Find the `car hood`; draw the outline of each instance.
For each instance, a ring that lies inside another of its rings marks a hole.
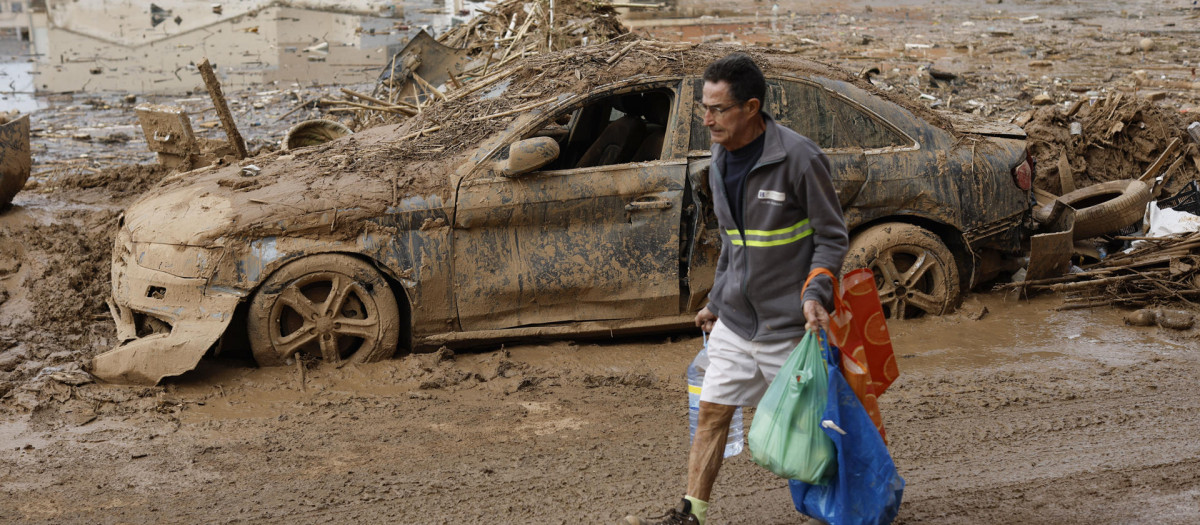
[[[365,146],[379,143],[354,135],[328,144],[286,153],[275,153],[245,160],[238,164],[207,168],[172,176],[127,209],[124,220],[134,242],[200,246],[219,244],[226,237],[254,238],[275,235],[315,235],[349,238],[360,233],[364,219],[379,216],[415,197],[440,196],[436,199],[419,198],[410,202],[450,202],[449,168],[455,160],[415,162],[398,167],[395,161],[379,153],[387,148]]]

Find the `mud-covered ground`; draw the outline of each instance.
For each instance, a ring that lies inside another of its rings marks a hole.
[[[686,444],[684,367],[700,343],[696,336],[599,344],[565,342],[459,355],[423,354],[366,366],[322,367],[301,373],[292,367],[259,370],[237,360],[208,361],[202,369],[160,388],[72,387],[50,380],[33,412],[9,415],[0,426],[0,486],[5,494],[0,520],[33,522],[185,522],[612,523],[627,511],[657,512],[678,497],[684,483]],[[993,294],[973,296],[958,315],[892,325],[903,374],[882,401],[895,461],[908,483],[899,523],[1195,523],[1200,499],[1199,398],[1194,387],[1200,364],[1195,334],[1122,326],[1120,312],[1060,313],[1053,297],[1025,303]],[[729,460],[717,486],[712,523],[799,523],[783,483],[742,456]],[[973,321],[985,306],[991,313]]]
[[[239,347],[161,386],[132,388],[93,384],[75,367],[115,342],[105,302],[112,229],[118,213],[166,172],[140,164],[151,162],[125,94],[60,95],[34,116],[35,174],[13,210],[0,215],[0,521],[26,523],[288,522],[509,523],[610,523],[629,512],[657,514],[676,501],[684,486],[686,448],[685,367],[701,343],[695,333],[606,342],[568,341],[468,352],[413,355],[365,366],[256,369]],[[1125,326],[1119,309],[1056,312],[1056,296],[1027,301],[995,292],[972,294],[955,315],[891,324],[902,376],[881,400],[894,458],[908,484],[898,523],[1197,523],[1200,516],[1200,411],[1198,331]],[[1008,119],[1031,109],[1034,95],[1050,92],[1064,111],[1073,99],[1144,92],[1134,71],[1142,71],[1169,96],[1128,119],[1146,141],[1129,140],[1130,151],[1178,134],[1200,92],[1184,86],[1200,45],[1190,2],[1119,1],[1102,10],[1089,2],[986,2],[865,8],[865,3],[785,5],[805,19],[802,38],[824,42],[820,48],[796,38],[797,51],[825,59],[868,53],[886,83],[935,95],[948,105]],[[710,523],[801,523],[782,482],[751,463],[745,453],[728,461],[716,489]],[[252,149],[272,147],[289,125],[318,112],[308,110],[278,120],[299,101],[338,93],[334,87],[265,86],[259,91],[229,94]],[[922,87],[921,52],[969,80],[960,86]],[[201,135],[222,136],[202,97],[155,100],[189,106]],[[1091,141],[1066,147],[1071,155],[1110,167]],[[1044,115],[1031,121],[1052,136],[1070,123],[1066,118]],[[1152,36],[1157,50],[1116,53]],[[1153,149],[1124,165],[1137,172],[1153,159]],[[754,2],[751,10],[726,16],[769,12],[770,4]]]

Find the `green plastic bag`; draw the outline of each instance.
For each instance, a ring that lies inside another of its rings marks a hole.
[[[835,471],[836,451],[832,441],[821,427],[821,419],[828,399],[828,374],[826,362],[821,353],[822,346],[815,331],[808,331],[786,361],[758,404],[748,435],[749,447],[753,461],[781,477],[820,485]]]

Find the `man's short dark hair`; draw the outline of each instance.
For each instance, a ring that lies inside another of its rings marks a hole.
[[[759,99],[761,103],[765,106],[766,85],[764,76],[761,70],[747,54],[738,52],[730,54],[711,63],[705,70],[703,74],[703,79],[708,82],[717,83],[723,81],[729,84],[732,95],[738,103],[743,103],[753,98]]]

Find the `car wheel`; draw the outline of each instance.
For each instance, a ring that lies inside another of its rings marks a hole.
[[[843,273],[860,268],[870,268],[874,274],[885,316],[891,319],[905,319],[927,315],[940,315],[954,310],[960,297],[960,286],[958,266],[949,250],[937,235],[921,227],[904,223],[885,223],[870,227],[856,235],[852,240],[843,264]]]
[[[395,352],[398,343],[400,318],[395,296],[384,277],[368,263],[350,256],[338,254],[320,254],[290,262],[269,277],[252,298],[247,317],[247,330],[253,355],[260,366],[271,366],[284,364],[298,354],[317,357],[328,362],[354,361],[367,362],[388,358]]]

